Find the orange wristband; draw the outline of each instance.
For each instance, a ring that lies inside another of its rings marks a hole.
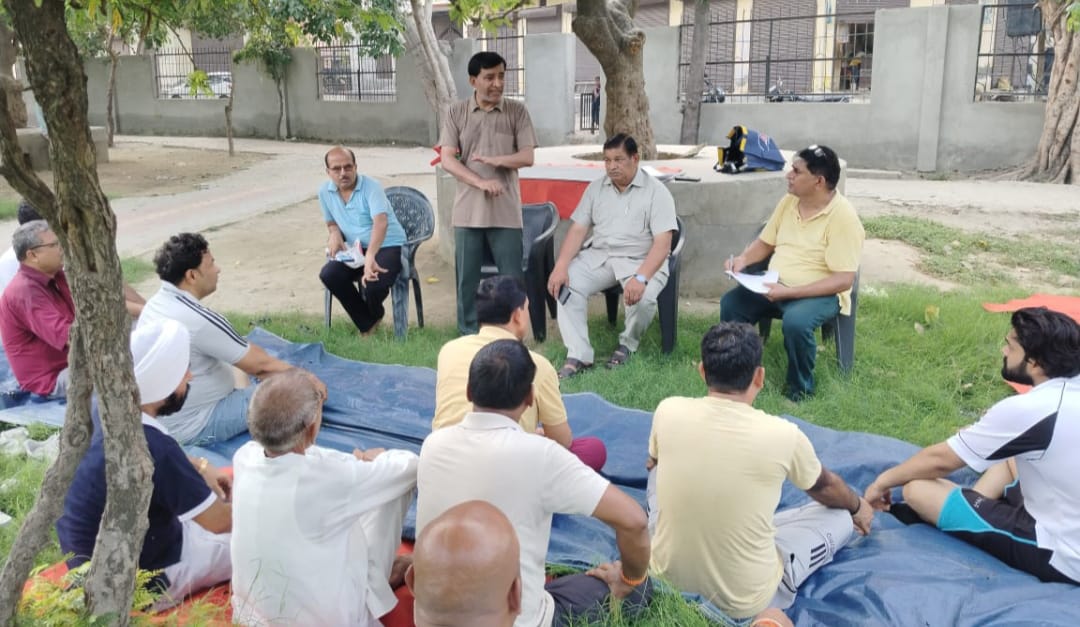
[[[627,585],[631,587],[636,587],[640,585],[646,581],[648,577],[647,572],[642,576],[638,579],[629,579],[624,573],[620,572],[620,577],[622,582]]]

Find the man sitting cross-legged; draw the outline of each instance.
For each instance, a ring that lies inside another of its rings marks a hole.
[[[749,624],[768,607],[785,609],[793,603],[797,588],[850,540],[853,530],[869,533],[874,510],[838,476],[821,465],[809,440],[795,425],[751,406],[763,386],[762,343],[754,328],[744,323],[720,323],[709,330],[702,341],[699,371],[709,390],[702,398],[671,397],[661,402],[655,411],[649,445],[650,493],[650,517],[655,519],[651,570],[684,591],[701,594],[733,625]],[[776,513],[785,479],[804,491],[817,502]]]
[[[146,442],[154,468],[152,479],[153,487],[148,514],[149,522],[138,564],[143,570],[163,570],[157,581],[164,593],[155,606],[159,610],[178,602],[191,593],[230,578],[229,534],[232,518],[230,505],[224,500],[229,497],[231,481],[209,465],[206,459],[190,459],[158,419],[175,412],[183,406],[188,390],[189,337],[186,328],[174,321],[141,326],[131,337],[132,356]],[[64,503],[64,513],[57,523],[57,533],[62,551],[73,555],[67,565],[75,567],[91,559],[106,503],[106,464],[103,435],[100,424],[96,424],[93,439],[75,474]]]
[[[248,375],[261,378],[292,368],[290,364],[271,356],[259,346],[251,344],[236,331],[225,317],[202,304],[201,300],[216,291],[220,271],[205,239],[200,234],[182,233],[172,237],[159,249],[154,259],[157,273],[162,280],[161,289],[145,304],[139,325],[165,319],[174,319],[185,325],[191,336],[192,395],[184,409],[165,421],[170,431],[182,444],[203,445],[226,440],[247,430],[247,410],[253,389],[251,385],[237,389],[233,366]],[[320,382],[318,386],[325,401],[325,386]]]
[[[516,277],[502,275],[482,280],[475,296],[476,315],[480,328],[478,334],[462,336],[445,344],[438,355],[435,413],[432,428],[438,429],[459,423],[471,409],[466,391],[469,366],[478,351],[484,346],[498,339],[512,339],[523,340],[531,327],[528,300],[522,280]],[[537,431],[538,421],[544,435],[572,452],[593,469],[599,471],[606,461],[606,450],[602,441],[595,437],[573,438],[555,369],[541,354],[529,351],[537,369],[534,384],[534,402],[521,416],[521,427],[527,434]]]
[[[556,442],[522,431],[521,414],[533,403],[536,364],[520,340],[499,339],[481,348],[470,365],[467,392],[474,409],[458,424],[435,431],[423,442],[418,477],[417,529],[421,534],[432,520],[458,503],[477,499],[487,501],[504,512],[515,526],[521,546],[522,612],[514,625],[533,627],[564,623],[571,616],[588,617],[598,613],[609,594],[638,605],[648,598],[649,590],[646,575],[649,553],[647,518],[637,503]],[[622,560],[583,574],[559,578],[545,586],[545,561],[554,513],[591,515],[614,528]]]
[[[879,509],[891,509],[891,488],[902,485],[905,502],[925,521],[1042,580],[1080,584],[1080,457],[1076,451],[1080,440],[1080,325],[1067,315],[1042,308],[1025,308],[1014,312],[1003,348],[1002,377],[1008,381],[1035,386],[1025,394],[1012,396],[995,404],[974,424],[941,443],[925,448],[903,463],[880,474],[866,490],[866,499]],[[972,489],[962,488],[943,478],[966,465],[985,474]]]
[[[392,588],[402,583],[409,559],[394,557],[400,543],[403,519],[411,501],[416,479],[417,456],[409,451],[373,449],[348,454],[314,445],[322,420],[322,397],[317,379],[306,371],[292,369],[261,382],[252,397],[248,428],[254,440],[239,448],[233,459],[235,477],[232,600],[235,621],[250,625],[379,625],[379,619],[397,604]]]
[[[506,515],[489,503],[477,500],[465,502],[450,508],[430,522],[416,540],[412,564],[406,572],[406,582],[414,597],[414,614],[417,627],[511,627],[521,611],[522,586],[519,561],[520,549],[515,530]]]

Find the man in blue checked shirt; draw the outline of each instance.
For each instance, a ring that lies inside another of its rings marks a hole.
[[[328,245],[329,259],[320,272],[320,280],[342,305],[362,335],[369,335],[385,316],[384,302],[401,270],[401,247],[406,241],[405,231],[398,220],[380,184],[373,178],[358,174],[354,152],[339,145],[328,151],[324,158],[329,181],[318,190],[321,210],[328,229]]]

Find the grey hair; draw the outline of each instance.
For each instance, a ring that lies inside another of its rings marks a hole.
[[[251,398],[248,416],[248,428],[253,439],[271,453],[282,454],[292,450],[303,441],[304,432],[318,417],[322,403],[322,399],[311,374],[294,368],[269,377],[259,384]]]
[[[45,220],[33,220],[19,226],[14,232],[12,236],[12,244],[18,261],[24,261],[29,250],[41,244],[41,234],[47,231],[51,230],[48,224]]]

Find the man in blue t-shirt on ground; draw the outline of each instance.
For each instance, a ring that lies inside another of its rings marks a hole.
[[[320,272],[320,280],[342,305],[360,332],[366,336],[375,329],[385,314],[383,304],[401,270],[401,247],[406,241],[406,235],[380,184],[373,178],[358,174],[354,152],[339,146],[329,150],[323,158],[330,180],[318,190],[321,210],[328,229],[328,260]]]
[[[154,468],[152,479],[153,489],[148,515],[149,522],[138,563],[139,569],[163,571],[157,580],[163,594],[154,609],[163,609],[177,603],[191,593],[229,579],[231,575],[230,540],[232,512],[230,503],[231,478],[218,472],[205,458],[190,459],[157,418],[178,411],[186,399],[191,374],[188,370],[190,343],[187,329],[177,321],[167,320],[141,326],[130,336],[135,377],[139,393],[143,429]],[[106,503],[107,492],[104,445],[101,428],[95,416],[95,431],[91,444],[77,470],[65,500],[63,515],[56,524],[62,552],[71,555],[67,566],[74,568],[91,559]]]

